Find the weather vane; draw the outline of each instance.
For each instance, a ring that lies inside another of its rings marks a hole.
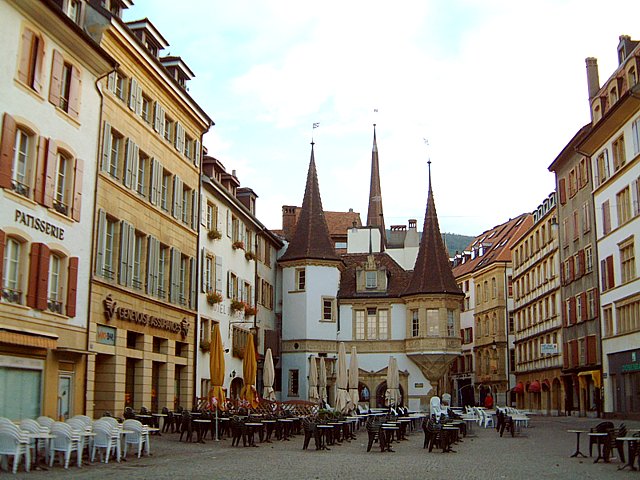
[[[311,142],[313,145],[314,141],[313,134],[313,130],[314,130],[319,127],[320,123],[318,122],[314,122],[312,125],[312,142]]]

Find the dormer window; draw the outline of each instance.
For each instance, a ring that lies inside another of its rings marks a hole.
[[[609,100],[611,106],[612,105],[618,100],[618,94],[617,89],[618,88],[614,87],[610,90],[609,96]]]
[[[369,289],[376,289],[378,285],[377,279],[378,275],[378,271],[367,271],[365,272],[366,282],[366,288]]]
[[[637,76],[635,68],[631,67],[628,73],[628,82],[629,88],[633,87],[637,82]]]

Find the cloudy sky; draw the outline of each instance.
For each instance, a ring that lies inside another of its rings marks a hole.
[[[603,83],[616,68],[618,36],[624,34],[640,39],[640,3],[636,0],[425,0],[415,1],[341,0],[303,1],[137,0],[125,15],[126,20],[148,17],[171,45],[162,53],[181,56],[197,76],[189,84],[190,93],[217,123],[203,141],[209,152],[258,194],[257,213],[262,222],[274,230],[281,227],[281,205],[301,205],[313,134],[320,187],[325,210],[346,211],[352,207],[366,222],[373,126],[376,122],[386,225],[405,224],[409,218],[423,219],[427,193],[427,158],[431,157],[435,199],[442,231],[475,235],[524,212],[531,211],[554,189],[554,179],[547,167],[589,116],[584,58],[597,57]]]

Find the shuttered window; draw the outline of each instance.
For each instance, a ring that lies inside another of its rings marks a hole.
[[[42,86],[44,50],[45,43],[43,37],[30,29],[25,27],[22,34],[22,39],[20,47],[20,57],[18,67],[17,77],[20,82],[37,92],[42,92]]]

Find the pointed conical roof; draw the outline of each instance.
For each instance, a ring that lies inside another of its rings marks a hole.
[[[416,261],[412,276],[404,295],[441,293],[454,294],[462,294],[454,278],[446,249],[440,232],[431,183],[430,161],[429,164],[429,178],[428,197],[422,236]]]
[[[312,142],[311,155],[304,197],[302,205],[292,238],[285,254],[281,257],[280,261],[287,261],[308,259],[340,261],[339,256],[335,253],[324,214],[321,199],[314,155],[314,143]]]
[[[382,245],[386,244],[385,225],[384,221],[382,201],[380,181],[379,165],[379,161],[376,136],[375,123],[374,125],[374,131],[371,168],[370,190],[367,220],[367,226],[380,228],[381,233]]]

